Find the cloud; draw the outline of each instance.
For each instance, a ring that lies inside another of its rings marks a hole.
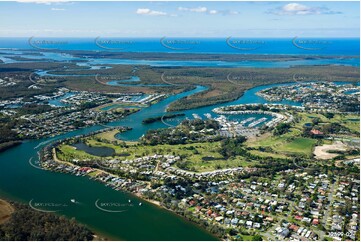
[[[185,7],[178,7],[179,12],[180,11],[189,12],[204,13],[213,15],[217,14],[228,15],[236,15],[240,13],[238,11],[222,10],[218,10],[212,9],[210,10],[206,7],[189,8]]]
[[[42,4],[51,5],[53,3],[60,3],[69,2],[69,0],[18,0],[15,2],[26,3],[31,3]]]
[[[168,14],[166,13],[161,11],[157,11],[146,8],[138,8],[136,12],[136,14],[142,15],[157,16],[164,16]]]
[[[226,15],[236,15],[240,14],[240,12],[231,10],[222,10],[218,11],[219,14]]]
[[[281,15],[312,15],[331,14],[340,14],[343,12],[336,11],[332,11],[325,7],[310,7],[302,4],[296,3],[290,3],[285,5],[284,6],[269,10],[269,11],[266,12],[270,14]]]
[[[65,9],[63,8],[51,8],[51,11],[65,11]]]
[[[193,12],[202,13],[207,12],[207,8],[205,7],[190,8],[182,7],[178,7],[178,10],[181,11],[186,11]]]

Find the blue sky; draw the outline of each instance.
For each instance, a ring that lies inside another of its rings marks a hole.
[[[24,2],[28,0],[21,0],[17,2],[0,2],[0,37],[27,37],[31,36],[62,37],[88,37],[103,36],[126,37],[157,37],[162,36],[185,37],[223,37],[227,36],[246,37],[290,37],[294,36],[311,37],[359,37],[359,2],[242,2],[68,2],[53,0],[37,0]]]

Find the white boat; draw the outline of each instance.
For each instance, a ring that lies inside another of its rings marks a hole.
[[[76,200],[74,199],[69,200],[73,203],[76,203]]]
[[[142,206],[142,203],[139,203],[139,206]]]

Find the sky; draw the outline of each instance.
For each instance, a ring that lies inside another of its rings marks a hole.
[[[360,37],[359,12],[360,7],[358,1],[348,2],[283,2],[170,2],[79,2],[55,0],[21,0],[12,2],[0,2],[0,37],[28,37],[32,36],[53,37],[94,37],[98,36],[119,37],[159,37],[163,36],[182,37],[223,37],[227,36],[242,37],[290,37],[294,36],[311,37]]]

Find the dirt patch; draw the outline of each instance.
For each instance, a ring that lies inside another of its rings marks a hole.
[[[0,224],[2,224],[6,222],[11,216],[11,215],[14,211],[14,208],[9,203],[5,201],[0,199]]]
[[[339,155],[336,153],[330,153],[327,151],[332,151],[330,150],[337,151],[345,151],[347,150],[347,146],[340,141],[336,141],[336,142],[330,145],[328,145],[316,146],[313,153],[314,153],[316,159],[322,159],[326,160],[327,159],[331,159]]]
[[[272,134],[271,132],[267,132],[258,136],[252,136],[247,139],[247,143],[249,143],[249,144],[254,142],[258,142],[257,141],[265,139],[273,135]]]

